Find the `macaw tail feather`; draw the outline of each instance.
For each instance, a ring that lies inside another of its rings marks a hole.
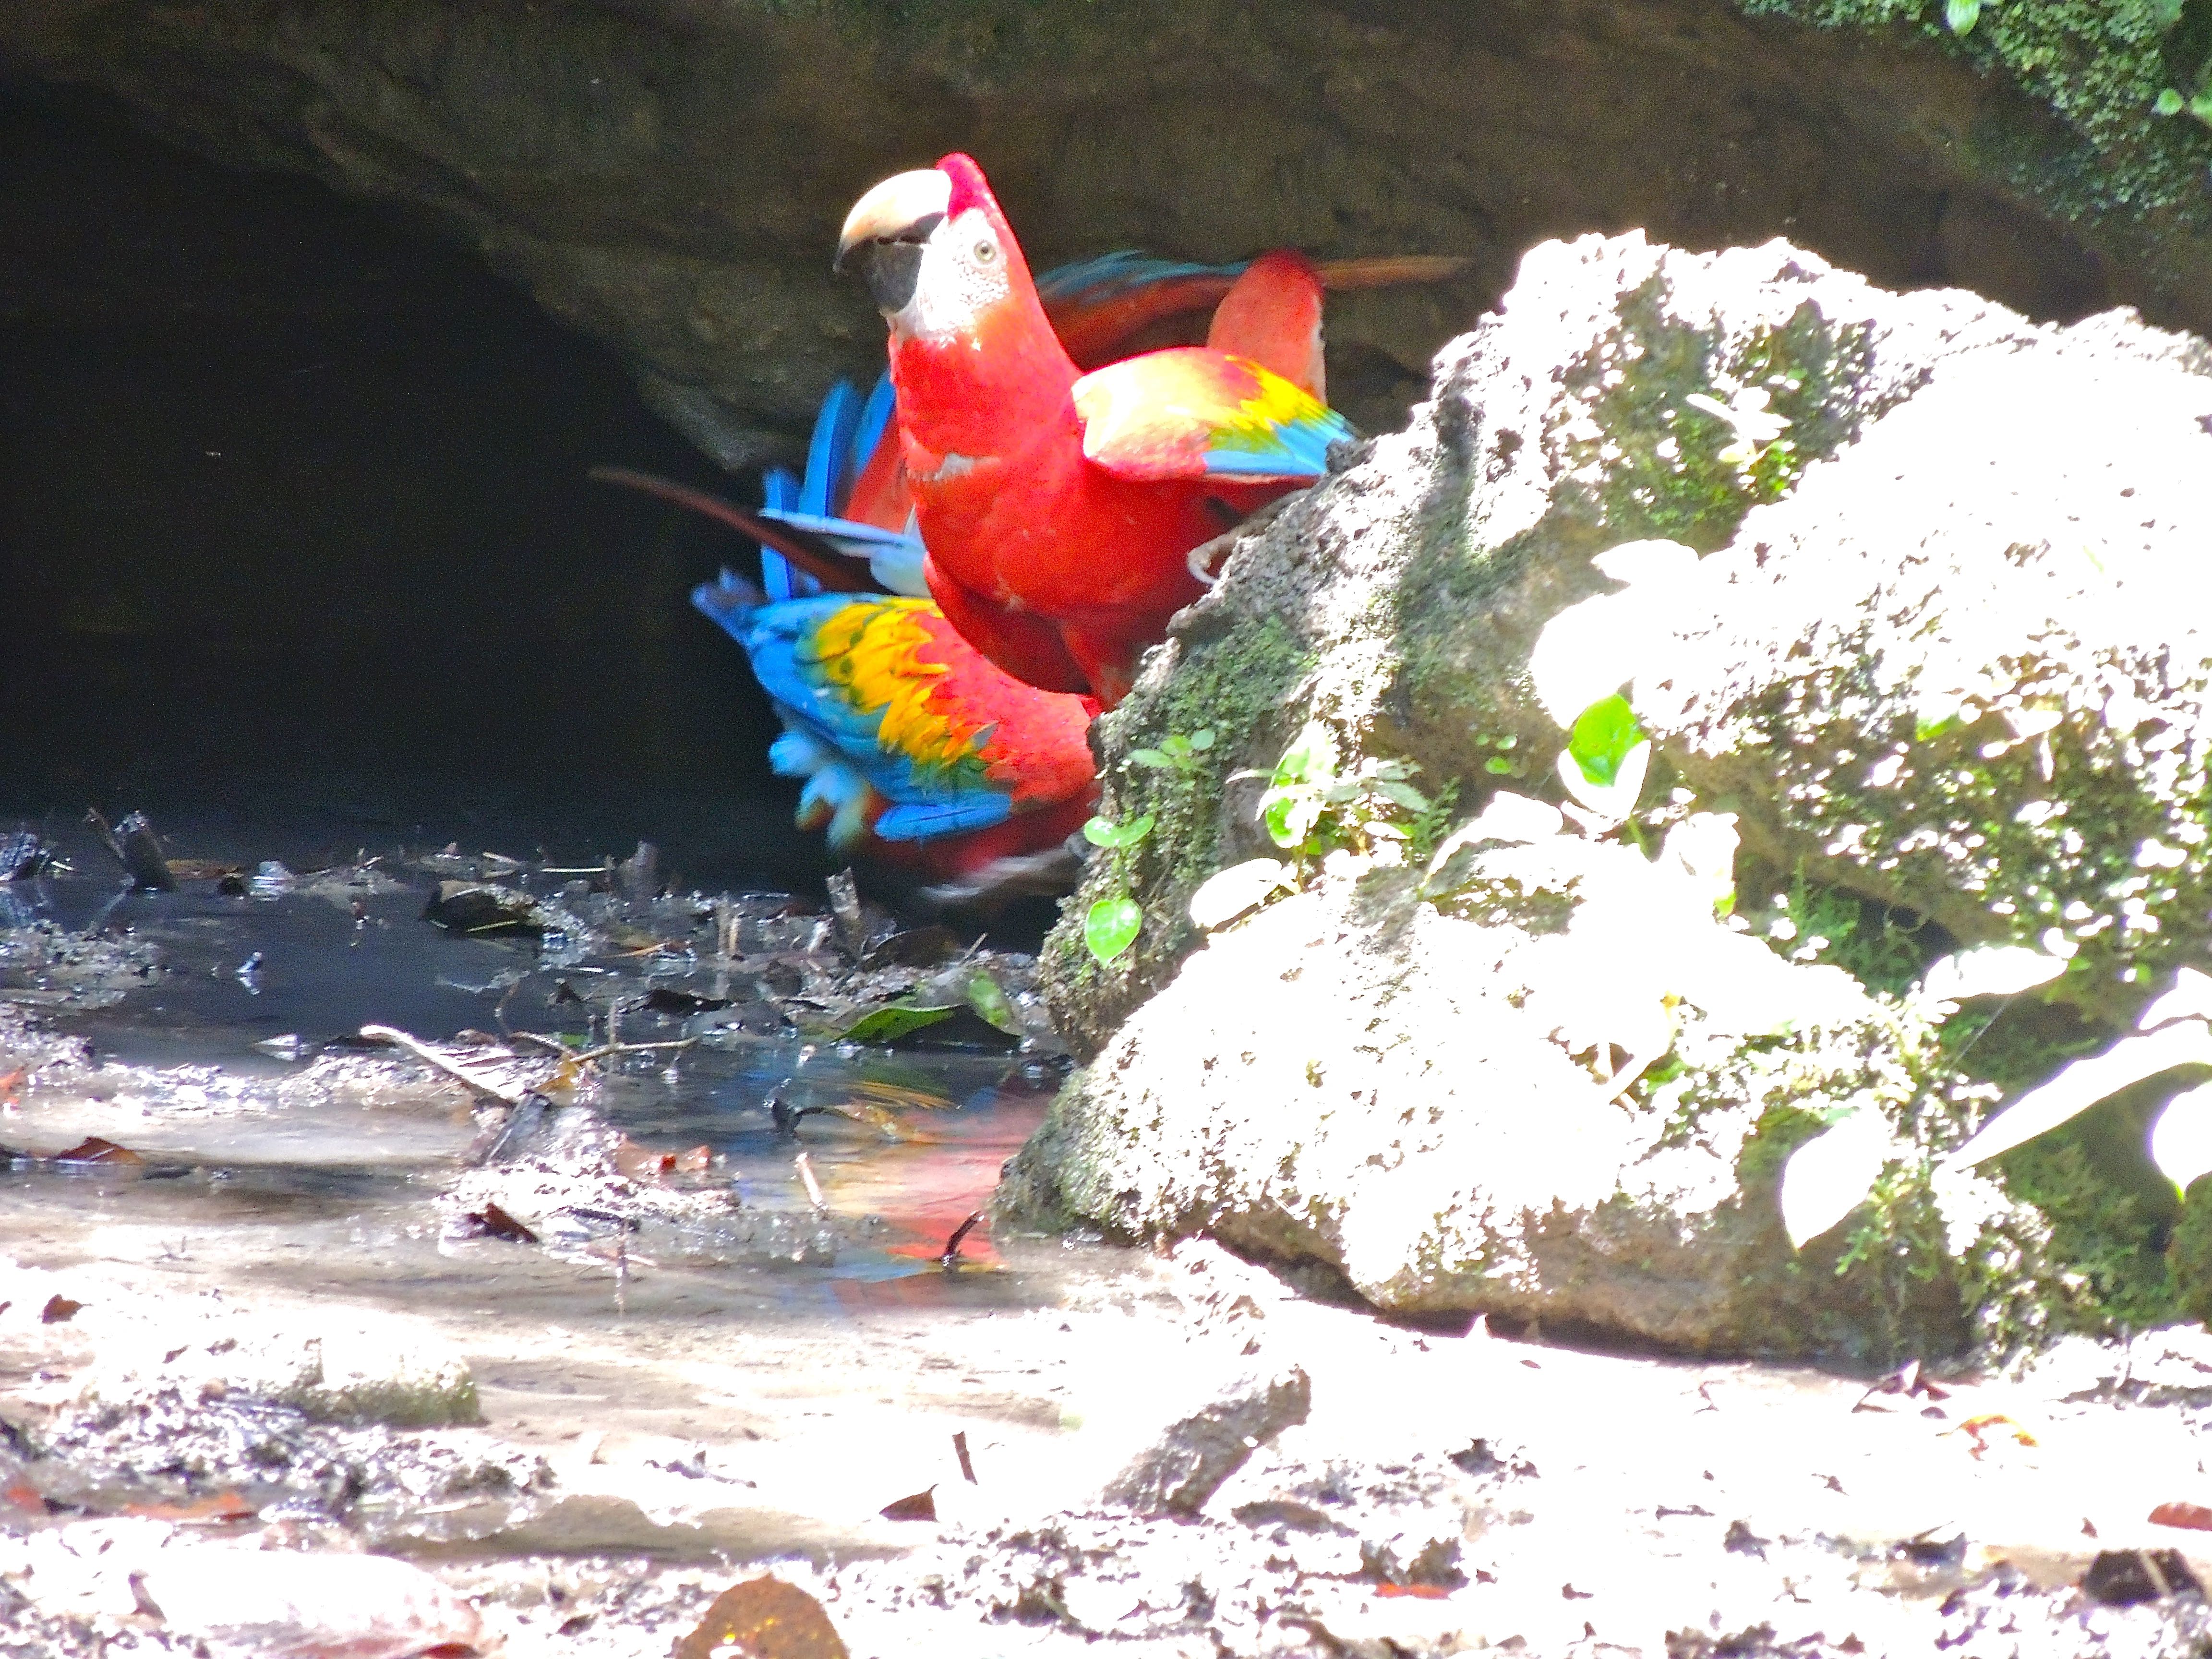
[[[768,601],[767,596],[725,566],[716,582],[702,583],[693,589],[690,597],[693,606],[742,646],[746,643],[746,630],[753,612]]]
[[[631,469],[603,465],[591,468],[586,476],[592,480],[630,488],[708,516],[770,548],[831,592],[869,592],[872,582],[866,572],[828,540],[754,514],[704,490]]]
[[[764,507],[763,516],[828,542],[846,557],[867,560],[873,580],[884,590],[907,597],[927,598],[929,592],[921,572],[926,550],[910,519],[905,529],[895,532],[852,520]]]
[[[1208,264],[1121,250],[1048,270],[1036,281],[1039,298],[1071,358],[1084,368],[1096,368],[1121,354],[1146,331],[1170,319],[1209,311],[1222,301],[1252,262],[1244,260]],[[1383,255],[1317,261],[1314,268],[1324,289],[1349,290],[1449,280],[1469,267],[1474,261],[1462,256]]]
[[[1324,287],[1332,291],[1345,291],[1398,285],[1448,281],[1465,272],[1474,263],[1470,256],[1427,255],[1380,255],[1315,262]]]

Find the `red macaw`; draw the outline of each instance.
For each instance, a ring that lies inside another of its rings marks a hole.
[[[1036,277],[1037,292],[1049,320],[1077,367],[1088,370],[1152,346],[1204,342],[1248,355],[1326,400],[1320,381],[1307,384],[1275,358],[1207,337],[1205,324],[1255,262],[1242,261],[1210,264],[1171,260],[1124,249],[1057,268]],[[1461,256],[1398,255],[1359,257],[1314,262],[1310,269],[1328,292],[1443,281],[1462,274],[1472,261]],[[1311,313],[1319,329],[1317,295]],[[1257,295],[1249,291],[1242,303],[1250,305]]]
[[[776,771],[806,780],[798,817],[802,829],[826,829],[835,850],[913,867],[939,879],[994,878],[998,860],[1022,860],[1058,846],[1091,811],[1097,794],[1084,731],[1096,708],[1086,699],[1043,693],[1006,677],[950,629],[935,606],[921,600],[924,548],[915,532],[887,374],[864,404],[848,382],[833,387],[818,414],[803,477],[771,471],[757,517],[704,491],[621,468],[594,468],[592,477],[639,489],[722,521],[762,542],[763,592],[729,572],[694,591],[693,604],[742,645],[787,728],[771,751]],[[1321,289],[1433,279],[1463,262],[1415,257],[1341,260],[1317,268],[1293,252],[1219,265],[1195,265],[1124,251],[1047,273],[1040,283],[1048,316],[1076,356],[1109,359],[1135,335],[1213,306],[1208,343],[1254,359],[1318,396],[1322,387]],[[871,582],[907,599],[865,592]]]
[[[1164,636],[1168,617],[1201,591],[1185,556],[1266,501],[1322,477],[1331,444],[1352,437],[1349,425],[1311,393],[1236,345],[1275,352],[1279,334],[1265,303],[1237,311],[1217,343],[1154,351],[1084,374],[1055,334],[1016,240],[975,161],[957,154],[880,183],[857,203],[842,228],[837,264],[859,266],[889,324],[902,460],[922,543],[927,586],[956,629],[1011,674],[1045,690],[1092,694],[1109,708],[1128,691],[1142,651]],[[1310,264],[1289,254],[1260,261],[1237,282],[1312,292],[1317,324],[1319,285]],[[1310,343],[1291,367],[1316,368],[1317,347]]]
[[[796,818],[802,830],[825,830],[834,851],[901,865],[937,879],[972,877],[1000,859],[1022,857],[1059,846],[1092,813],[1098,790],[1086,733],[1097,706],[1085,698],[1044,692],[1012,678],[963,641],[927,598],[856,591],[863,580],[846,549],[872,557],[874,576],[896,586],[917,582],[921,550],[901,534],[827,515],[845,510],[861,441],[877,445],[890,403],[887,384],[864,410],[848,383],[839,383],[820,412],[804,479],[772,472],[765,483],[769,511],[837,528],[827,536],[745,512],[708,493],[626,469],[593,468],[592,477],[637,488],[717,519],[761,541],[764,592],[728,570],[692,592],[693,605],[742,646],[786,730],[769,749],[775,772],[805,781]]]

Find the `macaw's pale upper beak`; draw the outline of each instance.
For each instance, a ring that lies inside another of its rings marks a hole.
[[[948,210],[951,185],[951,177],[937,168],[901,173],[874,185],[855,204],[844,222],[833,270],[842,272],[849,264],[858,269],[879,309],[889,317],[904,310],[912,299],[920,274],[923,247]]]

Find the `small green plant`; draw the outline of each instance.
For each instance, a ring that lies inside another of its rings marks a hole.
[[[1300,858],[1317,858],[1340,846],[1370,850],[1377,841],[1409,842],[1410,829],[1398,819],[1435,813],[1434,803],[1410,782],[1419,769],[1416,763],[1400,758],[1368,757],[1346,770],[1334,736],[1319,721],[1310,721],[1275,766],[1258,807],[1262,823],[1273,843]]]
[[[2186,97],[2178,89],[2169,87],[2160,92],[2153,105],[2154,114],[2166,117],[2185,112],[2207,125],[2212,125],[2212,87]]]
[[[1630,822],[1649,769],[1653,746],[1638,722],[1628,700],[1616,692],[1588,706],[1574,721],[1567,746],[1559,755],[1556,769],[1566,791],[1586,811],[1615,823]]]
[[[1843,968],[1871,990],[1901,996],[1922,976],[1925,957],[1917,930],[1902,926],[1888,906],[1851,892],[1808,883],[1801,862],[1786,892],[1774,895],[1772,908],[1780,913],[1769,923],[1765,935],[1769,946],[1794,962],[1822,963]]]
[[[1794,422],[1771,410],[1772,390],[1764,386],[1741,388],[1727,404],[1707,393],[1686,393],[1684,402],[1727,425],[1731,433],[1731,442],[1717,453],[1716,459],[1748,476],[1755,471],[1771,450],[1786,456],[1796,447],[1782,435]],[[1978,5],[1978,0],[1950,0],[1951,4]]]
[[[1142,929],[1142,908],[1124,891],[1094,902],[1086,915],[1083,937],[1088,951],[1102,965],[1109,963],[1128,950]],[[1155,816],[1149,812],[1121,824],[1097,815],[1085,823],[1082,832],[1087,842],[1103,850],[1122,851],[1139,846],[1155,828]]]
[[[2114,1095],[2152,1079],[2179,1071],[2199,1078],[2212,1073],[2212,976],[2183,967],[2173,989],[2143,1010],[2136,1033],[2121,1038],[2100,1053],[2075,1059],[2012,1102],[1942,1160],[1938,1167],[1963,1171],[2033,1142]],[[1831,1127],[1793,1152],[1784,1176],[1785,1227],[1795,1247],[1837,1224],[1866,1195],[1875,1180],[1865,1147],[1876,1127],[1863,1107],[1852,1106],[1834,1117]],[[1987,947],[1940,962],[1924,976],[1917,998],[1931,1018],[1946,1018],[1958,1010],[1956,999],[1981,994],[2015,994],[2058,976],[2063,958],[2043,958],[2022,947]],[[2201,1083],[2172,1097],[2149,1127],[2147,1148],[2151,1162],[2181,1194],[2212,1169],[2212,1084]],[[1789,1197],[1793,1182],[1804,1197],[1793,1205]]]
[[[1164,738],[1157,747],[1144,747],[1133,750],[1127,758],[1130,763],[1154,770],[1170,771],[1188,776],[1194,773],[1200,763],[1200,757],[1212,748],[1217,734],[1210,728],[1202,728],[1186,736],[1173,733]]]
[[[1458,780],[1448,780],[1430,799],[1426,807],[1416,812],[1407,828],[1407,842],[1413,863],[1425,866],[1431,861],[1449,828],[1460,793]]]
[[[1095,901],[1085,917],[1084,939],[1088,951],[1101,965],[1110,963],[1128,950],[1142,929],[1142,911],[1134,899],[1125,894]]]
[[[1127,823],[1118,824],[1103,817],[1094,816],[1082,826],[1082,834],[1091,844],[1103,849],[1118,850],[1133,848],[1145,840],[1155,825],[1155,816],[1147,812]]]

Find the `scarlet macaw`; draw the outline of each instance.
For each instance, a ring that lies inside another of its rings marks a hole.
[[[762,541],[763,592],[727,569],[692,592],[692,604],[741,645],[786,730],[769,749],[774,771],[805,781],[796,819],[801,830],[826,830],[831,848],[844,856],[872,856],[938,878],[971,876],[998,860],[1039,852],[1063,842],[1092,812],[1097,789],[1086,732],[1097,706],[1084,698],[1043,692],[1007,676],[961,639],[927,597],[853,591],[861,580],[840,551],[872,558],[873,576],[890,587],[918,586],[919,546],[884,528],[846,519],[861,441],[882,424],[842,382],[823,403],[803,478],[771,472],[763,493],[799,527],[750,514],[704,491],[618,468],[593,468],[594,478],[627,484],[703,513]],[[887,385],[872,403],[888,406]]]
[[[1168,348],[1083,374],[1055,334],[1019,248],[975,161],[959,153],[878,184],[854,207],[841,234],[838,264],[860,267],[889,324],[901,455],[922,543],[927,587],[958,632],[1010,673],[1048,691],[1093,694],[1109,708],[1128,690],[1141,651],[1164,636],[1168,617],[1200,592],[1185,555],[1267,501],[1322,477],[1330,445],[1352,435],[1347,424],[1315,396],[1251,356],[1236,326],[1207,346]],[[1261,260],[1241,280],[1313,289],[1316,325],[1319,289],[1311,266],[1293,254]]]
[[[941,878],[973,876],[1000,858],[1018,858],[1056,846],[1089,814],[1097,793],[1083,731],[1096,708],[1085,699],[1042,693],[1003,674],[948,628],[936,608],[857,592],[869,582],[913,599],[924,594],[922,556],[893,424],[893,392],[887,374],[864,403],[848,382],[833,386],[817,416],[804,475],[769,471],[758,517],[702,490],[620,468],[594,468],[592,477],[641,489],[719,520],[763,543],[763,592],[729,572],[694,591],[693,604],[744,647],[787,730],[771,751],[776,771],[806,779],[798,819],[804,829],[825,828],[839,853],[884,858]],[[1282,251],[1248,262],[1200,266],[1124,251],[1047,273],[1041,284],[1050,320],[1080,356],[1109,358],[1133,335],[1214,306],[1209,343],[1253,358],[1316,394],[1322,386],[1321,287],[1361,287],[1449,276],[1463,262],[1418,257],[1339,260],[1320,267]],[[965,783],[944,760],[964,732],[970,745]]]

